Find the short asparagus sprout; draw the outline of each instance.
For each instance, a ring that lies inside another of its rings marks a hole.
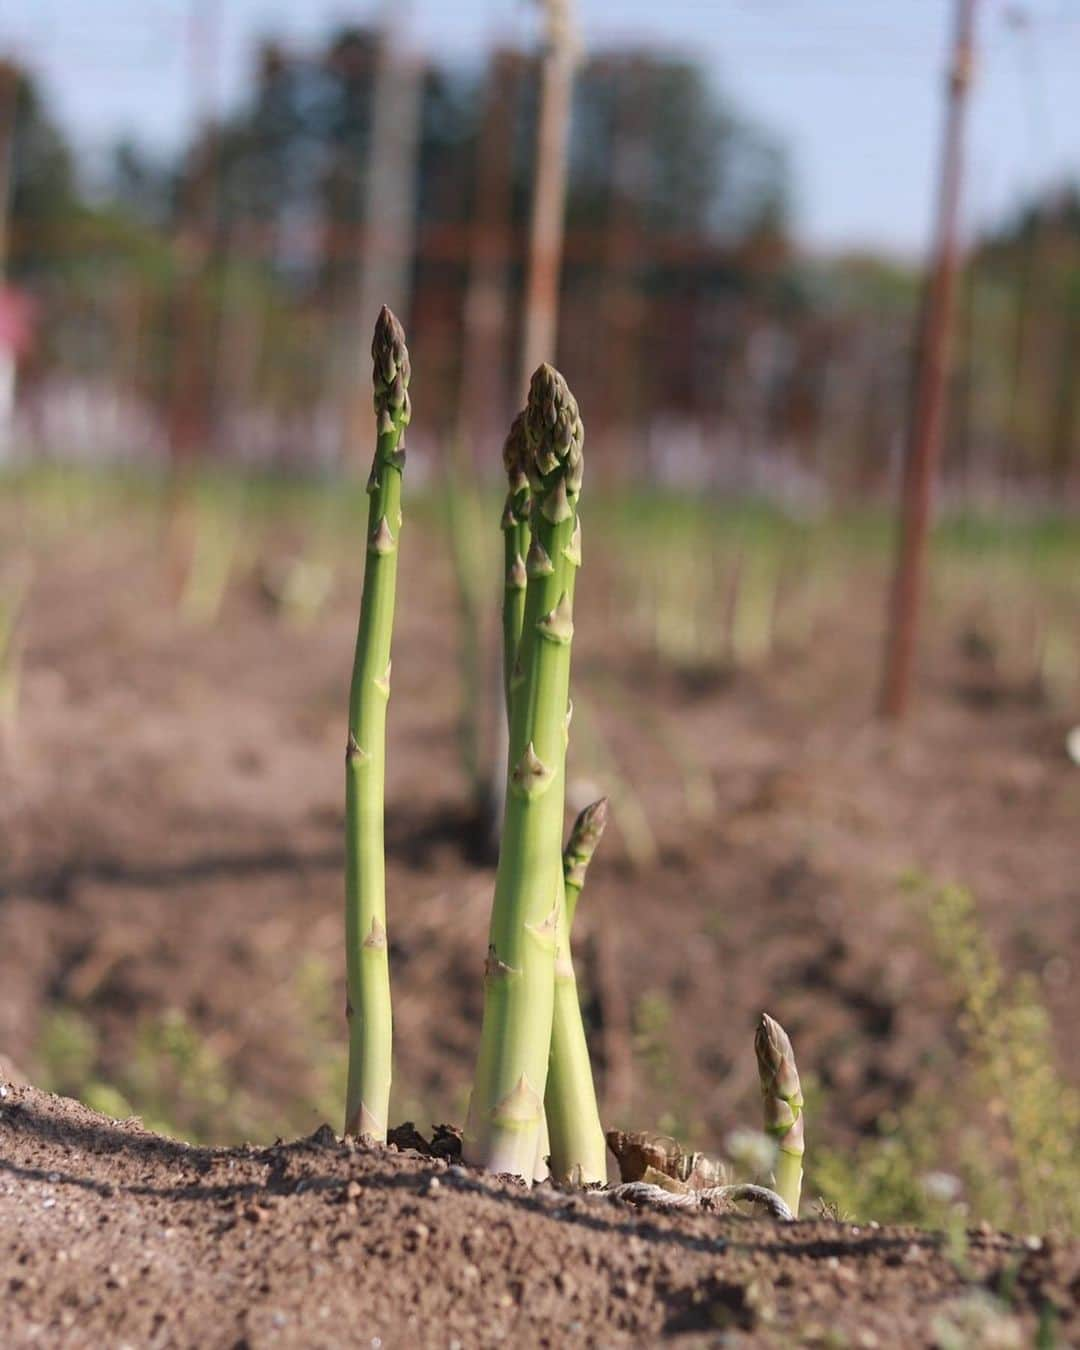
[[[778,1149],[774,1177],[775,1189],[797,1218],[802,1184],[804,1145],[804,1102],[792,1045],[784,1028],[764,1012],[755,1035],[755,1045],[763,1103],[765,1132],[775,1140]]]
[[[607,823],[608,803],[604,797],[584,809],[577,818],[563,854],[563,892],[556,938],[555,969],[555,997],[550,1061],[545,1103],[549,1140],[551,1174],[559,1181],[581,1184],[603,1183],[607,1177],[605,1136],[600,1119],[572,957],[571,932],[578,901],[591,859]]]
[[[531,1182],[537,1160],[553,1021],[555,941],[560,909],[562,824],[564,806],[566,727],[573,618],[572,598],[577,506],[583,471],[583,429],[577,405],[562,375],[546,364],[533,374],[524,421],[525,470],[531,492],[531,541],[525,563],[527,582],[520,640],[510,679],[509,773],[490,931],[480,1048],[464,1138],[464,1157],[492,1171],[511,1173]]]
[[[392,1031],[385,888],[384,813],[386,711],[390,689],[390,656],[395,603],[398,543],[401,527],[401,478],[405,459],[404,432],[410,417],[409,393],[410,365],[402,325],[385,305],[377,320],[372,344],[376,449],[368,485],[369,505],[366,563],[350,696],[346,767],[346,945],[349,1058],[345,1131],[385,1141],[391,1077]]]
[[[568,924],[572,928],[577,902],[585,883],[588,867],[605,831],[609,815],[609,801],[605,796],[583,808],[573,826],[563,854],[563,867],[566,895]]]

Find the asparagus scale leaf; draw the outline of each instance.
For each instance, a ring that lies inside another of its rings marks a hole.
[[[385,888],[384,815],[386,716],[390,690],[391,652],[401,515],[401,479],[405,460],[404,433],[410,417],[410,364],[403,328],[385,305],[378,316],[372,346],[376,448],[368,485],[369,503],[365,572],[350,694],[346,768],[346,899],[345,912],[349,1056],[345,1131],[385,1141],[391,1076],[392,1031]]]

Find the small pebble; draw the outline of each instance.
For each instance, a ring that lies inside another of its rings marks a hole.
[[[1028,1235],[1023,1239],[1025,1248],[1030,1251],[1038,1251],[1042,1250],[1043,1244],[1042,1238],[1036,1235]]]

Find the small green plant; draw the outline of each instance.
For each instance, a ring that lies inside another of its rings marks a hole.
[[[904,886],[925,908],[935,953],[959,1000],[967,1051],[958,1071],[961,1090],[942,1100],[921,1093],[900,1114],[882,1119],[879,1135],[847,1153],[821,1149],[816,1158],[812,1181],[823,1195],[856,1218],[918,1223],[954,1233],[974,1216],[1016,1231],[1080,1230],[1080,1163],[1075,1144],[1080,1135],[1080,1092],[1063,1079],[1056,1066],[1047,1011],[1030,976],[1008,982],[984,932],[971,894],[958,886],[934,886],[914,872],[903,879]],[[942,1140],[950,1141],[956,1172],[941,1171]]]
[[[971,1075],[991,1121],[1001,1122],[1007,1165],[1003,1179],[1012,1219],[1033,1230],[1080,1229],[1080,1155],[1075,1144],[1080,1135],[1080,1093],[1061,1077],[1055,1062],[1049,1017],[1032,977],[1024,975],[1009,985],[983,930],[971,894],[957,885],[937,889],[930,898],[929,918],[938,958],[962,1000],[962,1028],[968,1040]]]
[[[94,1109],[116,1118],[138,1115],[150,1130],[204,1142],[243,1137],[255,1128],[255,1114],[231,1078],[223,1059],[180,1011],[172,1008],[142,1021],[136,1029],[134,1041],[121,1073],[113,1081],[102,1073],[100,1036],[91,1021],[74,1007],[62,1005],[52,1009],[43,1021],[35,1056],[44,1087],[81,1100]]]
[[[19,584],[14,584],[0,591],[0,732],[9,735],[14,731],[18,717],[21,661],[20,624],[24,600],[24,587]]]
[[[236,564],[240,541],[235,511],[225,509],[206,492],[196,492],[190,508],[190,519],[193,536],[191,554],[179,599],[180,613],[184,621],[195,626],[208,626],[215,623],[220,614]]]

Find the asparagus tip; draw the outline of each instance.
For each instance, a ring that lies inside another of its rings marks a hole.
[[[528,445],[525,426],[527,413],[522,409],[513,420],[503,446],[503,461],[511,493],[516,493],[527,486]]]
[[[410,414],[408,390],[411,374],[411,366],[403,326],[388,307],[383,305],[376,322],[372,343],[374,402],[380,434],[390,429],[395,422],[401,427],[408,423]]]
[[[763,1012],[755,1036],[755,1048],[758,1064],[761,1089],[766,1108],[767,1128],[770,1133],[786,1135],[799,1119],[804,1101],[793,1050],[789,1036],[779,1023]]]
[[[524,421],[524,429],[528,447],[527,472],[535,493],[544,498],[562,482],[571,497],[575,497],[580,487],[584,430],[577,403],[564,377],[553,367],[546,363],[537,368],[531,379]]]

